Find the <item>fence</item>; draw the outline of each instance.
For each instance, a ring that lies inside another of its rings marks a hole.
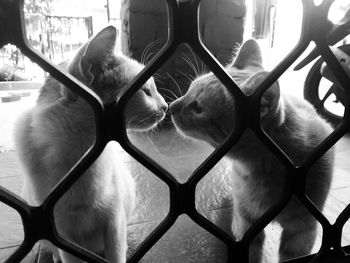
[[[0,45],[11,43],[17,45],[25,55],[37,63],[55,78],[84,98],[93,108],[96,121],[96,141],[88,152],[68,173],[64,179],[54,188],[40,207],[30,207],[5,189],[0,188],[0,201],[15,209],[22,217],[25,236],[23,243],[9,258],[7,262],[20,262],[38,240],[47,239],[60,248],[89,262],[107,262],[99,257],[61,238],[55,230],[53,214],[54,206],[57,201],[99,155],[110,140],[117,140],[127,152],[167,184],[170,190],[170,209],[168,215],[152,234],[145,240],[131,256],[127,262],[138,262],[174,223],[180,214],[186,214],[196,223],[226,244],[227,248],[227,262],[248,262],[249,242],[279,214],[294,194],[322,225],[323,233],[322,247],[317,254],[287,261],[288,262],[308,262],[312,260],[319,262],[350,262],[350,247],[341,247],[342,228],[350,216],[350,204],[341,212],[334,224],[329,222],[300,189],[303,189],[303,185],[297,184],[286,193],[280,201],[266,212],[251,228],[244,236],[242,240],[237,242],[228,234],[197,212],[195,204],[195,189],[197,184],[216,163],[221,159],[239,138],[243,129],[249,127],[289,170],[289,174],[297,174],[305,176],[310,166],[346,133],[349,123],[349,104],[345,105],[344,119],[334,132],[316,148],[303,164],[295,166],[279,147],[275,145],[263,131],[259,124],[261,120],[251,112],[260,102],[263,91],[267,90],[305,50],[311,41],[315,42],[322,56],[328,64],[337,74],[339,83],[345,88],[350,81],[327,45],[324,31],[328,9],[333,0],[325,0],[317,8],[312,0],[303,0],[304,15],[303,20],[303,29],[300,40],[296,46],[290,53],[269,75],[259,87],[258,91],[250,97],[245,96],[216,60],[207,50],[202,43],[198,28],[198,11],[200,0],[167,0],[169,19],[169,36],[165,46],[130,84],[122,90],[116,103],[104,106],[97,96],[70,76],[65,74],[29,46],[25,37],[24,20],[22,9],[23,1],[3,0],[0,9]],[[134,147],[127,138],[123,117],[126,104],[131,97],[174,52],[181,43],[187,43],[203,60],[236,98],[238,110],[252,117],[249,121],[241,122],[239,127],[230,134],[229,138],[195,171],[186,183],[178,183],[173,176]],[[118,117],[115,123],[107,123],[112,115]],[[293,178],[288,178],[294,184]]]

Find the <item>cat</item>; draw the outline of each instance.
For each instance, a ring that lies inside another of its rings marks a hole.
[[[53,78],[49,76],[40,91],[36,106],[21,116],[17,123],[15,138],[18,153],[25,170],[23,192],[24,198],[32,205],[40,205],[44,200],[50,191],[65,175],[93,144],[95,137],[95,128],[94,115],[92,109],[87,102]],[[112,141],[108,143],[104,150],[77,182],[65,193],[55,206],[54,214],[57,231],[63,238],[76,243],[96,253],[103,254],[106,259],[114,263],[126,262],[127,241],[126,224],[132,212],[135,202],[135,182],[121,157],[117,143]],[[116,30],[112,25],[103,29],[80,48],[72,60],[63,62],[62,66],[67,68],[68,72],[74,76],[97,94],[105,104],[114,102],[122,87],[126,86],[144,67],[138,62],[119,53],[115,52],[116,38]],[[125,110],[125,121],[128,129],[143,131],[154,128],[165,116],[168,106],[164,99],[157,91],[153,78],[150,78],[131,98]],[[79,262],[83,261],[63,251],[52,248],[56,263],[61,259],[64,263]]]
[[[233,203],[232,232],[235,239],[240,240],[253,223],[257,221],[261,216],[281,198],[286,181],[287,171],[281,163],[254,134],[252,130],[245,129],[240,139],[230,150],[226,156],[228,161],[232,168],[231,180]],[[210,72],[196,78],[191,84],[185,95],[172,102],[169,107],[172,120],[176,128],[182,135],[207,142],[214,147],[218,147],[225,140],[236,125],[235,111],[235,98],[217,78],[213,73]],[[296,163],[301,163],[316,146],[332,132],[332,127],[316,113],[315,109],[306,100],[287,95],[281,94],[279,85],[276,81],[265,93],[262,98],[260,109],[261,124],[264,130],[287,154]],[[293,195],[291,202],[275,219],[282,227],[282,232],[279,250],[279,259],[283,260],[311,253],[315,241],[317,221]],[[252,39],[245,42],[240,48],[233,62],[225,68],[246,96],[252,94],[269,73],[263,70],[263,62],[260,48],[256,41]],[[309,172],[306,187],[306,192],[312,201],[322,210],[331,185],[334,159],[334,151],[332,147],[312,167]],[[250,249],[250,262],[257,263],[263,261],[262,248],[265,236],[263,231],[252,242]]]

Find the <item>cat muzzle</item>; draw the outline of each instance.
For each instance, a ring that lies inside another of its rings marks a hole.
[[[179,100],[176,100],[172,102],[169,106],[169,111],[171,115],[173,115],[179,113],[181,109],[181,106],[179,102],[177,101]]]

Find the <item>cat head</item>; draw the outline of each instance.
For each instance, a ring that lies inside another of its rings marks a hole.
[[[114,26],[110,26],[105,28],[81,47],[67,68],[69,72],[97,94],[105,104],[111,103],[115,101],[120,90],[124,87],[143,69],[144,65],[115,51],[116,43],[116,30]],[[167,105],[164,99],[157,91],[153,78],[150,78],[129,101],[126,108],[125,113],[127,128],[144,130],[151,128],[164,117],[167,109]],[[77,95],[66,87],[62,87],[61,93],[67,100],[74,101],[78,99]]]
[[[183,135],[202,140],[207,142],[215,147],[222,143],[236,126],[236,106],[235,99],[225,86],[221,83],[213,73],[208,73],[197,78],[192,82],[188,90],[184,96],[172,102],[169,109],[174,123],[176,127]],[[263,68],[261,51],[255,40],[247,40],[241,47],[233,63],[226,68],[227,71],[238,85],[245,95],[251,95],[256,89],[259,84],[264,80],[268,73]],[[261,114],[262,122],[265,123],[275,119],[281,114],[280,105],[280,90],[277,81],[264,94],[261,101]]]

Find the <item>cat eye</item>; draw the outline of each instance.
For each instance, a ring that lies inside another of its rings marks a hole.
[[[149,89],[145,87],[142,88],[142,89],[147,96],[151,96],[151,93],[150,89]]]
[[[201,113],[202,111],[202,109],[199,105],[197,101],[194,101],[189,104],[189,109],[195,112],[196,113]]]

